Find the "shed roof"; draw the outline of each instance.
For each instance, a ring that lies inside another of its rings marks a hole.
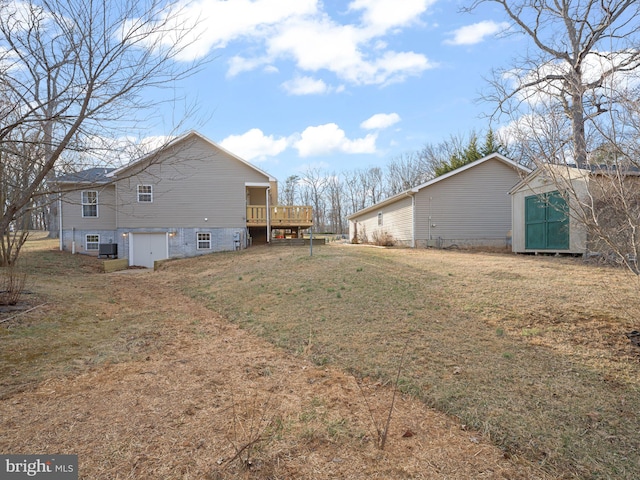
[[[356,212],[346,218],[351,219],[393,203],[408,196],[412,196],[421,190],[437,183],[442,182],[449,178],[482,164],[493,159],[497,160],[523,173],[527,174],[531,173],[531,169],[519,164],[499,153],[492,153],[482,158],[440,176],[434,178],[422,184],[390,197],[369,207]]]
[[[520,190],[524,187],[530,185],[535,178],[541,175],[548,174],[557,179],[561,178],[566,182],[570,182],[577,179],[586,180],[591,174],[596,173],[589,169],[585,169],[579,168],[574,165],[566,165],[547,164],[541,166],[532,171],[509,191],[509,194],[512,195]]]

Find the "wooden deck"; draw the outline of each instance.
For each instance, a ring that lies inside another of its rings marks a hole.
[[[270,208],[270,224],[273,229],[297,227],[302,228],[308,228],[313,225],[312,216],[312,207],[308,206],[274,206]],[[267,206],[251,205],[247,207],[246,223],[248,227],[254,227],[267,226]]]

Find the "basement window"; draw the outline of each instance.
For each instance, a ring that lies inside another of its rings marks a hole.
[[[211,249],[211,234],[209,233],[197,233],[197,248],[198,250],[207,249]]]
[[[95,234],[87,234],[85,237],[85,247],[86,251],[99,251],[100,235],[96,234]]]

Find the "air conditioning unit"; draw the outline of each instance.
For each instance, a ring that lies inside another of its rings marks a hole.
[[[108,258],[117,258],[117,249],[118,245],[115,243],[100,243],[99,248],[98,257],[101,258],[105,257]]]

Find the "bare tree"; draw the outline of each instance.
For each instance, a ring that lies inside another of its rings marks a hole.
[[[372,167],[361,171],[361,182],[366,193],[367,202],[371,205],[375,204],[382,200],[384,191],[384,179],[383,170],[379,167]]]
[[[345,229],[344,220],[343,204],[344,192],[344,187],[340,177],[335,172],[328,177],[327,191],[329,210],[327,217],[329,221],[329,227],[332,232],[339,234],[343,234]]]
[[[432,178],[432,174],[425,156],[421,155],[421,152],[413,152],[400,155],[394,158],[387,164],[386,190],[387,196],[393,196],[425,182]]]
[[[485,98],[496,103],[495,117],[506,116],[511,122],[506,130],[513,141],[509,145],[524,158],[542,169],[551,164],[560,164],[564,169],[546,169],[563,173],[551,176],[558,189],[571,198],[572,214],[585,226],[598,245],[606,245],[620,259],[637,258],[637,240],[632,240],[640,229],[637,207],[638,201],[638,185],[629,137],[634,137],[633,108],[625,101],[636,96],[637,75],[640,70],[640,2],[632,0],[541,0],[534,2],[523,0],[477,0],[471,8],[487,3],[500,5],[512,23],[511,34],[522,33],[528,38],[532,47],[505,69],[496,70],[490,83],[491,91]],[[574,180],[581,176],[567,169],[575,167],[582,168],[585,188],[575,188]],[[601,156],[603,147],[609,154]],[[636,272],[637,266],[629,265]]]
[[[118,137],[130,137],[142,132],[159,100],[145,101],[143,94],[150,87],[169,87],[192,72],[198,64],[177,61],[188,44],[186,40],[191,30],[175,4],[152,0],[47,0],[34,3],[0,1],[0,147],[4,168],[2,180],[13,179],[16,184],[2,184],[2,215],[0,219],[0,232],[5,239],[13,221],[31,209],[37,198],[49,194],[47,180],[69,160],[97,162],[96,157],[113,157],[106,143]],[[2,255],[0,264],[10,263],[13,258]]]
[[[328,176],[318,168],[308,168],[301,179],[301,187],[304,203],[313,207],[313,221],[316,231],[320,231],[324,230],[326,226],[325,218],[325,194],[328,183]]]
[[[361,180],[362,176],[359,170],[355,170],[351,171],[346,171],[342,173],[348,202],[347,203],[347,215],[349,215],[365,208],[366,202],[366,193],[362,185]]]
[[[439,168],[464,149],[468,141],[465,135],[452,135],[449,138],[436,144],[427,144],[417,153],[425,167],[425,173],[429,179],[435,177]]]
[[[290,206],[295,205],[298,185],[300,181],[300,177],[297,175],[290,175],[286,180],[284,188],[282,191],[282,197],[280,200],[280,204]]]
[[[640,12],[640,3],[634,0],[541,0],[537,2],[504,0],[477,0],[471,8],[483,3],[494,3],[501,6],[513,24],[513,29],[528,36],[535,48],[534,52],[528,51],[509,68],[495,70],[492,82],[493,92],[488,98],[497,103],[497,112],[513,116],[531,115],[538,117],[547,113],[561,111],[569,122],[562,130],[565,135],[565,147],[570,147],[570,156],[577,165],[584,166],[588,160],[588,123],[607,110],[607,105],[616,100],[607,86],[619,73],[636,70],[640,65],[640,25],[636,17]]]

